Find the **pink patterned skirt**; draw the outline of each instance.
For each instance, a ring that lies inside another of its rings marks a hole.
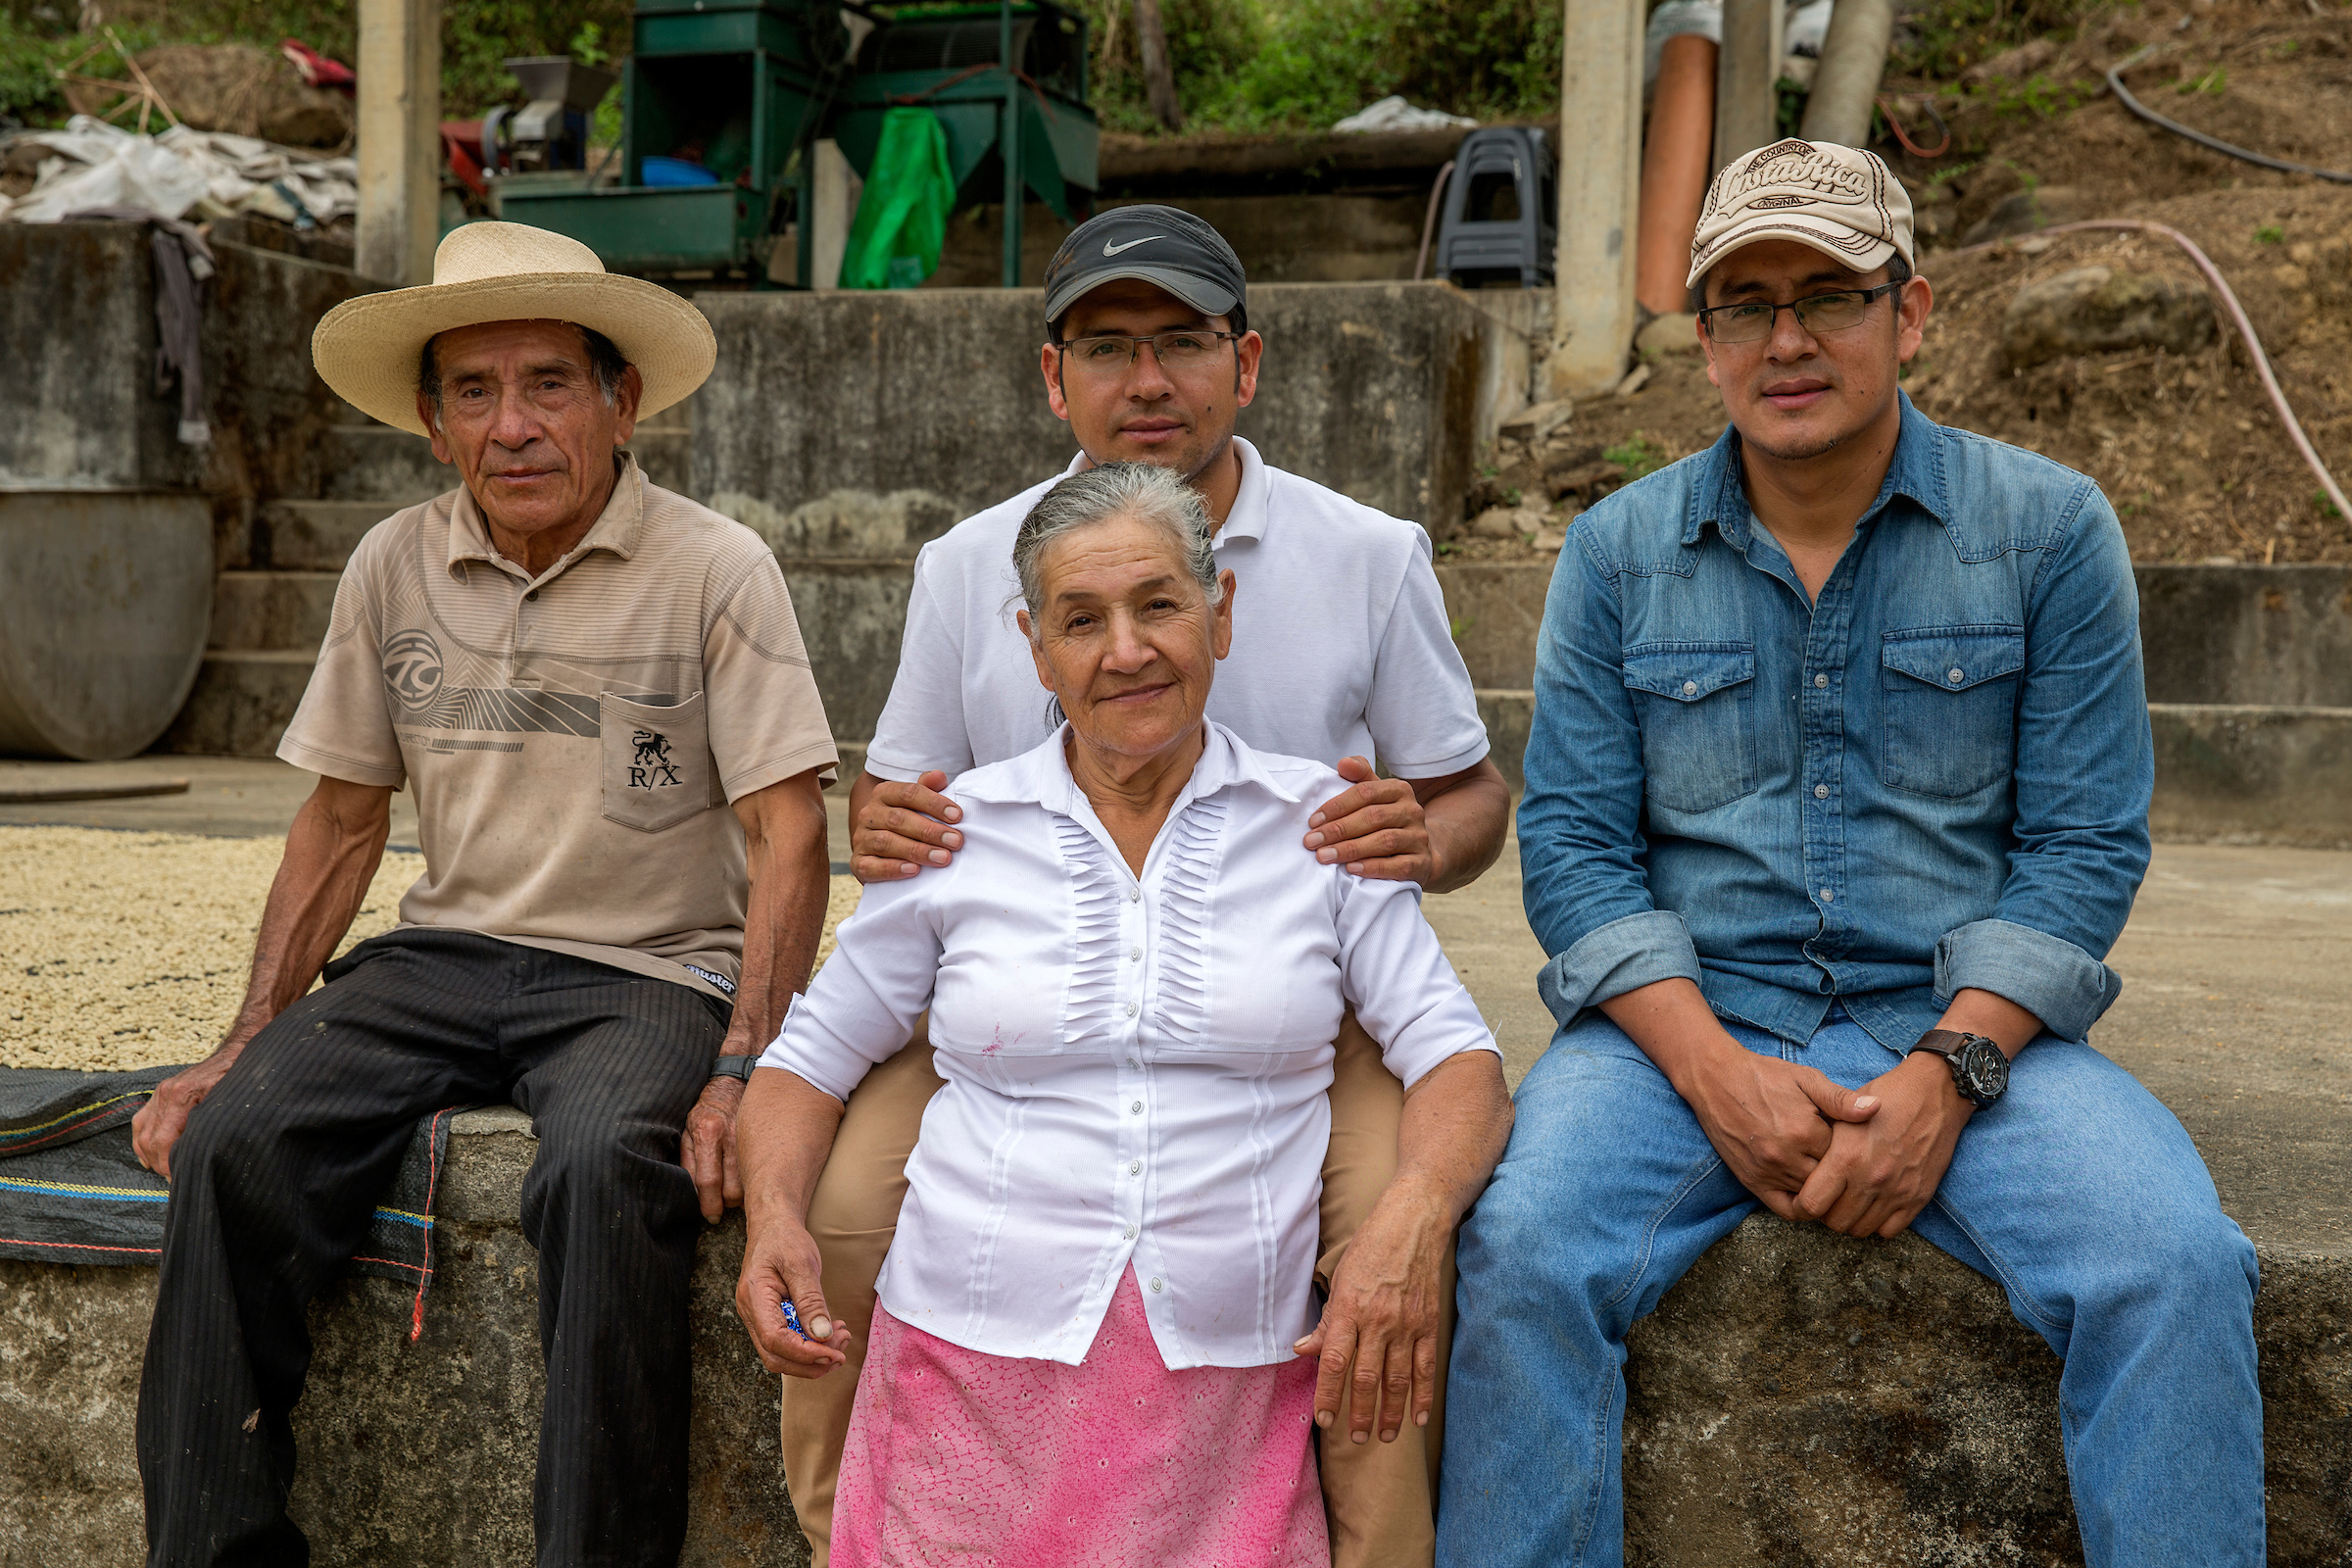
[[[841,1467],[831,1549],[832,1568],[908,1568],[950,1564],[1013,1568],[1328,1568],[1330,1553],[1311,1438],[1315,1362],[1310,1358],[1267,1367],[1166,1370],[1152,1339],[1133,1268],[1127,1270],[1083,1364],[1002,1357],[964,1349],[904,1323],[877,1304]]]

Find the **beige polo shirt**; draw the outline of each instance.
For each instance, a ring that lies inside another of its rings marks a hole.
[[[829,781],[838,758],[776,559],[752,530],[648,481],[628,458],[607,510],[573,552],[536,578],[493,549],[474,499],[463,488],[391,516],[365,535],[344,571],[318,664],[277,755],[301,768],[359,783],[414,789],[426,870],[401,903],[402,924],[466,929],[729,996],[739,975],[748,886],[744,833],[729,802],[814,767]]]

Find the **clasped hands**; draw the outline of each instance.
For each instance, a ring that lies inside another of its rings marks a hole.
[[[1845,1090],[1814,1068],[1752,1053],[1725,1034],[1699,1047],[1672,1077],[1676,1087],[1738,1180],[1774,1213],[1788,1220],[1818,1222],[1844,1235],[1891,1238],[1905,1229],[1935,1195],[1974,1106],[1959,1093],[1942,1056],[1918,1053],[1857,1090]]]
[[[1423,806],[1405,780],[1379,778],[1366,758],[1351,757],[1341,760],[1336,769],[1350,786],[1312,812],[1303,844],[1322,863],[1343,865],[1352,874],[1383,880],[1414,881],[1431,887],[1440,872]],[[948,775],[934,769],[913,782],[879,781],[853,825],[853,872],[862,884],[903,879],[924,868],[946,866],[963,846],[960,809],[946,794]]]

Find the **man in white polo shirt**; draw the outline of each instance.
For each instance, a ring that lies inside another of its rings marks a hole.
[[[1500,851],[1509,808],[1434,574],[1425,531],[1265,463],[1233,426],[1256,388],[1262,342],[1246,324],[1246,276],[1230,246],[1206,222],[1167,207],[1125,207],[1083,223],[1062,245],[1046,273],[1048,339],[1040,358],[1047,398],[1082,449],[1065,473],[1102,462],[1142,461],[1180,470],[1200,492],[1216,524],[1217,564],[1236,573],[1234,643],[1210,697],[1209,713],[1259,749],[1334,762],[1353,786],[1320,808],[1298,852],[1366,875],[1446,891],[1476,879]],[[961,843],[951,776],[1035,748],[1057,724],[1011,612],[1019,595],[1010,557],[1018,525],[1058,473],[927,544],[917,560],[900,668],[852,800],[856,872],[870,883],[948,863]],[[880,1263],[892,1236],[923,1107],[940,1084],[920,1036],[853,1094],[808,1217],[832,1320],[809,1328],[850,1356],[837,1374],[784,1381],[784,1456],[795,1506],[822,1564],[828,1547],[832,1494]],[[1351,1402],[1323,1436],[1322,1465],[1335,1563],[1347,1567],[1430,1564],[1439,1422],[1417,1430],[1387,1400],[1378,1411]],[[1402,1091],[1350,1014],[1337,1046],[1318,1271],[1337,1310],[1376,1289],[1390,1239],[1357,1229],[1395,1169]],[[1440,1327],[1450,1327],[1450,1280]]]

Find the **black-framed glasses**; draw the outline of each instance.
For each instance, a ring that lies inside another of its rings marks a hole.
[[[1242,333],[1201,328],[1172,330],[1149,335],[1092,334],[1057,342],[1065,368],[1087,375],[1124,375],[1135,363],[1143,345],[1150,344],[1160,368],[1172,375],[1202,368],[1218,358],[1221,343],[1240,340]]]
[[[1697,313],[1710,339],[1721,344],[1737,344],[1760,341],[1772,335],[1779,312],[1792,311],[1806,331],[1817,334],[1852,328],[1864,319],[1873,301],[1902,288],[1902,283],[1891,281],[1868,288],[1828,292],[1786,304],[1747,302],[1715,307]]]

